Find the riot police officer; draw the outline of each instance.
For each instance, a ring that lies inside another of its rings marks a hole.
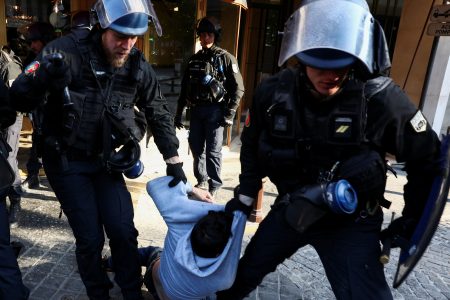
[[[33,128],[32,139],[32,146],[30,149],[28,161],[26,162],[27,176],[22,184],[31,189],[39,188],[40,184],[39,176],[39,172],[42,166],[41,159],[42,133],[42,108],[39,104],[29,115]],[[30,51],[23,64],[25,66],[29,65],[49,42],[56,38],[55,30],[51,24],[46,22],[34,22],[27,27],[26,38],[30,46]],[[20,201],[15,207],[20,210]]]
[[[244,92],[243,80],[239,70],[236,58],[225,50],[217,46],[221,36],[221,26],[214,17],[204,17],[198,22],[197,31],[202,48],[189,59],[188,65],[182,80],[182,85],[175,120],[175,126],[179,128],[183,127],[181,120],[183,109],[187,104],[190,108],[189,145],[193,155],[194,174],[198,182],[197,187],[208,190],[214,196],[222,185],[222,181],[220,177],[222,158],[221,150],[223,141],[223,134],[224,128],[231,126],[240,100]]]
[[[15,174],[7,160],[8,153],[11,149],[1,134],[0,136],[0,299],[6,299],[21,300],[28,299],[29,291],[27,287],[23,284],[20,270],[18,266],[14,251],[10,244],[10,233],[6,203],[6,196],[11,185],[14,181]],[[0,78],[0,130],[3,130],[14,123],[16,119],[16,112],[9,107],[8,98],[8,91],[4,83]]]
[[[218,299],[242,299],[258,285],[266,275],[302,247],[308,244],[315,248],[322,262],[336,299],[393,299],[385,278],[383,266],[380,262],[380,232],[383,219],[382,207],[389,206],[383,196],[386,182],[385,153],[394,154],[398,162],[405,162],[408,181],[404,189],[405,208],[401,217],[395,220],[384,234],[409,238],[421,215],[434,178],[439,173],[438,164],[440,141],[420,111],[410,101],[403,91],[389,78],[379,75],[391,66],[382,29],[370,13],[366,0],[312,0],[305,1],[286,23],[279,60],[280,66],[290,59],[299,63],[296,67],[285,69],[262,83],[257,90],[242,136],[240,188],[237,196],[227,203],[227,211],[238,209],[248,213],[261,185],[261,179],[267,175],[277,187],[279,194],[271,210],[261,223],[240,261],[235,282],[229,290],[218,293]]]
[[[18,111],[27,111],[44,101],[43,135],[44,139],[43,164],[48,180],[58,199],[76,238],[76,256],[80,275],[90,299],[108,299],[112,284],[101,264],[105,231],[108,238],[112,256],[116,269],[115,280],[121,289],[124,299],[142,299],[141,290],[142,279],[137,246],[137,231],[133,222],[133,205],[123,175],[134,178],[143,172],[138,141],[144,136],[147,124],[151,127],[157,146],[167,164],[167,174],[172,176],[171,187],[186,179],[177,151],[178,145],[172,118],[162,95],[154,71],[141,52],[134,47],[138,37],[147,31],[150,17],[160,35],[161,28],[150,1],[114,1],[98,0],[93,7],[97,23],[91,31],[76,31],[53,41],[47,45],[38,56],[36,61],[29,65],[13,84],[10,94]]]

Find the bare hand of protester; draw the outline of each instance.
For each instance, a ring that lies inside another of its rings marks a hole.
[[[211,194],[208,191],[194,187],[191,193],[191,194],[195,199],[196,200],[202,201],[204,202],[213,203],[213,198]]]

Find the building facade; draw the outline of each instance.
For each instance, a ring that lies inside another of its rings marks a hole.
[[[184,67],[184,62],[199,48],[195,33],[195,28],[198,20],[207,15],[212,15],[220,19],[224,35],[220,45],[238,58],[245,83],[246,90],[237,119],[241,120],[252,100],[254,90],[261,80],[279,70],[277,63],[284,23],[289,16],[300,4],[300,0],[152,0],[153,4],[163,29],[163,37],[158,37],[151,26],[146,35],[140,38],[137,45],[144,53],[149,62],[158,67],[173,67],[176,74],[180,74]],[[442,5],[444,0],[366,0],[372,13],[384,28],[392,61],[391,77],[409,94],[415,104],[422,108],[437,132],[442,132],[450,123],[445,112],[447,107],[448,95],[443,81],[450,73],[448,65],[449,55],[449,37],[435,37],[426,33],[432,12],[436,5]],[[62,35],[65,28],[70,25],[70,14],[79,10],[88,10],[96,0],[0,0],[0,23],[7,26],[0,26],[0,40],[3,45],[7,43],[7,37],[16,30],[33,21],[50,21],[58,26],[58,30]],[[239,133],[240,122],[236,122],[231,136]]]

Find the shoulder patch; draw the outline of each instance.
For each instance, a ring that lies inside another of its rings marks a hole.
[[[25,75],[30,76],[34,76],[35,72],[39,69],[40,65],[39,61],[34,61],[28,65],[24,70]]]
[[[239,68],[238,65],[233,63],[232,65],[232,69],[234,73],[238,73],[239,72]]]
[[[247,115],[245,122],[245,127],[249,127],[250,125],[250,112],[248,112]]]
[[[426,128],[427,122],[425,118],[420,110],[418,110],[416,114],[411,118],[410,123],[413,128],[417,133],[424,132],[425,132]]]

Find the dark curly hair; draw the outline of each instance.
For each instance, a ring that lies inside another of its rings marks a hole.
[[[203,217],[195,224],[190,237],[193,252],[200,257],[211,258],[219,256],[222,252],[232,234],[231,231],[231,227],[233,219],[232,215],[229,214],[222,211],[209,211],[208,214]]]

